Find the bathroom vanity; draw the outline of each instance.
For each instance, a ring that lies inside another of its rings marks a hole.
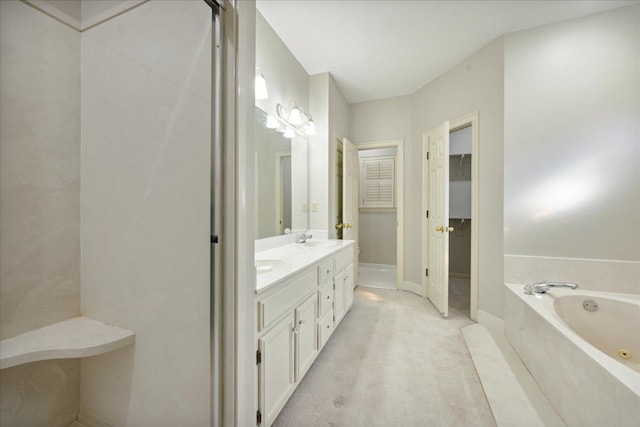
[[[256,291],[256,359],[258,380],[257,389],[258,408],[257,421],[260,426],[270,426],[353,303],[353,241],[335,240],[311,240],[304,243],[296,243],[256,253],[257,286]]]

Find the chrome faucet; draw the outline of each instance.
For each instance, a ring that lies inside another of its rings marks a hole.
[[[306,234],[306,232],[301,232],[303,233],[298,234],[297,238],[296,243],[305,243],[307,240],[312,238],[313,237],[312,234]]]
[[[567,288],[574,289],[579,288],[577,284],[565,282],[551,282],[543,281],[541,282],[537,282],[532,284],[528,284],[524,286],[525,295],[526,294],[530,295],[535,294],[543,294],[547,292],[551,288]]]

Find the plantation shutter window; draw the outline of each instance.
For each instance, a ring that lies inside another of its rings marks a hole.
[[[391,208],[395,207],[395,158],[391,157],[371,157],[360,159],[360,208]]]

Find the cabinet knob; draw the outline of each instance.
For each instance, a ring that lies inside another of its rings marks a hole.
[[[329,269],[325,272],[328,274],[330,274],[330,270]]]
[[[327,329],[331,328],[330,327],[330,325],[327,325]]]
[[[300,320],[299,323],[299,325],[304,325],[305,324],[304,320]]]
[[[327,299],[329,300],[330,299],[330,295],[327,295]]]

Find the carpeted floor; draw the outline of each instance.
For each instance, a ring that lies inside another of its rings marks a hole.
[[[442,318],[429,301],[407,292],[361,287],[356,289],[354,305],[337,329],[276,420],[274,426],[298,427],[405,426],[496,426],[459,328],[473,323],[465,312],[451,306],[449,319]]]

